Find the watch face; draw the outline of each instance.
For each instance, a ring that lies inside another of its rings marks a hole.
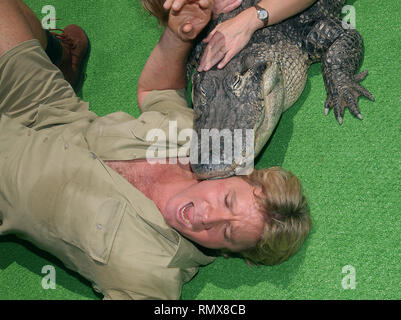
[[[265,10],[261,10],[258,12],[259,18],[259,19],[263,20],[267,18],[267,12]]]

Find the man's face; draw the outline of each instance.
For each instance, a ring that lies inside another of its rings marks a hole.
[[[191,240],[205,247],[215,249],[226,248],[232,251],[240,251],[254,246],[260,238],[263,232],[264,220],[262,214],[258,209],[255,200],[254,191],[260,192],[260,189],[256,189],[241,178],[235,177],[217,180],[206,180],[195,184],[170,198],[168,201],[164,210],[164,216],[168,224],[182,234]]]

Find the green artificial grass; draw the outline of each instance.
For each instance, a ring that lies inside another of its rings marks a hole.
[[[343,125],[339,126],[331,112],[326,118],[323,111],[326,96],[319,63],[309,69],[309,77],[305,90],[297,103],[283,115],[276,130],[256,164],[257,168],[279,165],[295,173],[303,182],[304,189],[309,200],[313,222],[313,229],[304,246],[295,256],[283,264],[272,267],[249,267],[242,260],[218,258],[215,263],[201,269],[196,277],[183,287],[182,299],[401,299],[401,293],[401,185],[400,173],[401,165],[401,86],[400,58],[401,48],[401,1],[347,1],[355,7],[357,28],[364,38],[365,54],[362,70],[369,69],[369,74],[362,84],[374,94],[377,101],[373,103],[362,97],[359,103],[364,121],[359,121],[346,110]],[[144,63],[162,32],[154,18],[148,16],[141,7],[139,0],[68,0],[51,0],[59,17],[58,28],[74,23],[81,25],[91,38],[92,52],[87,71],[87,79],[82,93],[83,99],[90,102],[91,109],[100,116],[116,111],[124,111],[135,116],[139,115],[136,99],[137,82]],[[0,299],[101,299],[92,290],[89,283],[77,274],[66,269],[56,258],[13,236],[0,237]],[[41,285],[43,275],[41,271],[46,264],[56,267],[56,290],[44,290]],[[343,289],[342,280],[350,273],[342,273],[343,267],[350,265],[355,269],[356,282],[355,289]],[[27,4],[42,18],[41,8],[49,1],[27,0]]]

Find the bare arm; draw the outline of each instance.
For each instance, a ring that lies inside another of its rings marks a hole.
[[[204,4],[205,0],[203,0],[202,6],[195,2],[184,5],[179,11],[170,11],[168,26],[163,33],[159,41],[153,50],[146,63],[139,79],[137,92],[138,104],[141,109],[146,95],[153,90],[174,89],[186,88],[186,59],[192,45],[192,41],[206,25],[210,20],[213,1],[208,0],[207,5]]]
[[[185,71],[185,61],[191,47],[192,43],[183,41],[177,37],[177,36],[170,28],[166,28],[157,45],[153,50],[146,63],[139,79],[137,94],[138,104],[141,109],[145,97],[151,90],[176,89],[184,88],[186,86]]]
[[[269,26],[280,22],[304,10],[313,4],[317,0],[261,0],[258,4],[263,8],[264,8],[269,12],[270,16],[269,21]],[[253,15],[255,20],[259,20],[256,17],[256,9],[254,8],[250,8],[247,10],[254,10],[255,14]],[[264,26],[260,21],[256,21],[259,22],[258,28],[254,31]]]

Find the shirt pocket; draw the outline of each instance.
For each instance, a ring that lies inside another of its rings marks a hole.
[[[126,201],[119,196],[114,182],[95,153],[71,145],[65,144],[63,156],[45,173],[40,177],[35,189],[42,199],[41,204],[36,205],[36,214],[41,216],[41,220],[44,221],[53,237],[59,239],[80,249],[93,259],[101,263],[107,263],[109,258],[115,237],[125,211]],[[41,207],[44,213],[39,213]],[[42,192],[47,189],[47,193]]]
[[[57,201],[54,207],[54,212],[51,230],[55,236],[72,245],[81,249],[93,259],[101,263],[107,264],[115,237],[125,211],[126,203],[114,198],[101,195],[96,190],[81,184],[70,182],[61,187],[58,193]]]

